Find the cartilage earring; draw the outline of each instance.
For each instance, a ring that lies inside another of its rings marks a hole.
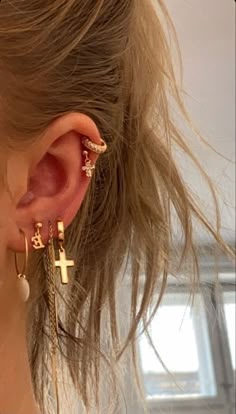
[[[101,145],[99,145],[90,140],[88,137],[84,136],[82,139],[82,143],[84,147],[95,153],[100,154],[104,153],[107,149],[107,145],[104,140],[101,140]],[[90,178],[91,178],[93,174],[93,170],[95,170],[95,166],[92,162],[89,157],[88,151],[83,151],[83,155],[85,156],[85,164],[82,168],[82,170],[86,172],[86,176]]]
[[[68,267],[73,267],[74,265],[74,261],[72,260],[68,260],[66,256],[66,252],[64,246],[64,237],[65,239],[64,232],[64,225],[62,221],[58,219],[57,223],[58,235],[59,255],[59,259],[55,261],[55,267],[60,268],[61,278],[61,283],[64,284],[68,284],[69,280],[68,273]]]
[[[25,244],[25,254],[23,267],[21,271],[19,269],[17,259],[17,255],[15,252],[15,265],[17,274],[18,282],[18,288],[20,297],[23,302],[27,302],[30,295],[30,287],[28,281],[26,277],[26,274],[28,262],[28,241],[26,235],[24,231],[20,229],[20,233],[23,235]]]
[[[82,142],[83,146],[95,153],[100,154],[104,153],[107,149],[107,145],[104,140],[101,140],[101,144],[99,145],[90,140],[88,137],[84,136],[82,139]]]
[[[33,246],[33,248],[37,250],[40,249],[44,248],[46,246],[43,243],[41,233],[40,235],[40,230],[42,227],[42,223],[40,222],[36,222],[35,225],[35,233],[33,237],[31,239]]]
[[[85,156],[85,166],[82,167],[82,170],[86,172],[86,176],[90,178],[91,178],[93,174],[93,170],[95,170],[95,166],[89,158],[88,153],[88,151],[83,151],[83,155]]]

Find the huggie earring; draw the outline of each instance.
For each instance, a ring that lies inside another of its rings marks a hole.
[[[98,154],[100,154],[104,153],[107,149],[107,145],[104,140],[101,140],[101,145],[96,144],[87,137],[84,136],[82,139],[82,143],[84,147]],[[93,174],[93,170],[95,170],[95,166],[91,161],[89,158],[88,153],[88,151],[83,151],[83,155],[85,156],[85,166],[82,167],[82,170],[86,172],[86,176],[90,178],[91,178]]]
[[[69,280],[68,273],[68,267],[73,267],[74,265],[74,261],[72,260],[68,260],[66,256],[66,252],[64,246],[64,225],[62,221],[58,219],[57,223],[58,235],[59,255],[59,259],[55,261],[55,267],[60,268],[61,278],[61,283],[64,284],[68,284]]]
[[[35,234],[31,239],[31,240],[33,244],[33,248],[36,249],[41,249],[45,247],[44,243],[43,245],[42,237],[40,233],[40,229],[42,228],[42,224],[41,222],[37,222],[36,224],[35,222]]]
[[[104,153],[107,149],[107,145],[104,140],[101,140],[101,145],[96,144],[87,137],[84,136],[82,139],[82,142],[83,146],[98,154],[100,154]]]
[[[20,233],[24,236],[25,248],[25,254],[24,263],[22,271],[19,271],[16,251],[15,254],[15,264],[18,280],[18,288],[20,297],[23,302],[27,302],[30,295],[30,287],[27,279],[25,274],[27,269],[28,259],[28,241],[24,231],[20,229]]]

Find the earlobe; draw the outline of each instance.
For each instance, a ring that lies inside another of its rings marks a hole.
[[[28,188],[26,193],[22,195],[16,207],[16,216],[17,228],[23,228],[30,240],[34,233],[34,223],[39,222],[45,224],[49,221],[54,222],[60,217],[63,221],[66,227],[70,224],[79,209],[86,194],[91,178],[91,172],[96,163],[98,155],[106,151],[106,145],[102,140],[94,122],[88,117],[82,114],[68,114],[56,120],[48,128],[43,139],[38,144],[34,145],[31,156],[34,161],[34,165],[29,168],[28,183]],[[47,231],[47,225],[43,225],[42,234],[43,240],[47,240],[48,236]],[[86,143],[84,137],[88,138]]]

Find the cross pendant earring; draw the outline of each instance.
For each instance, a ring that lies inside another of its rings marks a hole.
[[[85,156],[85,166],[82,167],[82,170],[86,172],[86,176],[90,178],[91,178],[93,174],[93,170],[95,170],[95,164],[94,166],[88,156],[88,151],[83,151],[83,155]]]
[[[72,267],[74,266],[74,262],[73,260],[69,260],[67,259],[65,249],[62,247],[60,247],[59,252],[59,260],[56,260],[55,262],[55,266],[59,268],[60,268],[61,276],[61,283],[64,284],[68,284],[69,280],[68,273],[68,267]]]
[[[68,284],[69,280],[68,273],[68,268],[74,266],[74,261],[72,260],[68,260],[66,256],[66,252],[63,246],[64,240],[64,226],[62,221],[58,220],[57,225],[58,229],[58,233],[59,253],[59,259],[55,261],[55,267],[60,268],[61,276],[61,283],[64,284]]]

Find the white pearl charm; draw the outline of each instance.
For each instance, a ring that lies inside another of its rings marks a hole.
[[[21,300],[26,303],[28,301],[30,294],[30,287],[25,275],[22,275],[22,274],[18,276],[18,289],[19,295]]]

